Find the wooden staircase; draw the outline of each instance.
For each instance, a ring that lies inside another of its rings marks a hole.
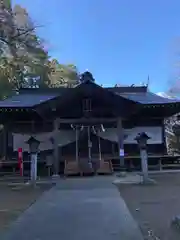
[[[65,162],[65,167],[64,174],[68,176],[73,175],[82,175],[101,174],[111,174],[113,173],[113,169],[112,164],[110,160],[106,161],[105,162],[103,158],[102,160],[96,159],[92,159],[91,163],[87,158],[80,158],[78,162],[73,159],[66,159]]]
[[[80,174],[80,170],[78,162],[73,159],[69,159],[65,160],[65,162],[64,175],[78,175]]]
[[[113,173],[113,169],[111,160],[105,161],[102,159],[102,160],[98,162],[100,162],[100,166],[98,170],[97,171],[98,174],[112,174]]]

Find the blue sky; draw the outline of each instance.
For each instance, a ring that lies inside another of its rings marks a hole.
[[[97,83],[105,85],[124,84],[138,84],[141,82],[146,82],[149,74],[150,82],[150,89],[155,92],[166,91],[169,85],[169,81],[175,78],[175,73],[177,73],[178,54],[180,49],[180,0],[150,0],[135,0],[55,0],[47,1],[39,0],[14,0],[13,3],[17,3],[27,8],[30,15],[38,25],[44,25],[38,29],[38,34],[45,39],[49,47],[50,56],[57,58],[61,63],[72,63],[76,65],[81,73],[87,69],[92,72],[96,79]]]

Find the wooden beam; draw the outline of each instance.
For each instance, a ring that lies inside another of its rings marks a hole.
[[[67,123],[71,124],[76,123],[97,123],[95,122],[100,123],[114,123],[112,122],[116,123],[117,122],[117,118],[58,118],[59,123]],[[15,121],[16,124],[29,124],[27,123],[31,124],[32,122],[32,120],[29,120],[25,121]],[[54,121],[52,120],[48,121],[42,121],[45,123],[51,123]]]
[[[117,118],[67,118],[69,119],[65,118],[60,118],[59,121],[61,123],[71,123],[69,124],[78,123],[106,123],[117,122]]]

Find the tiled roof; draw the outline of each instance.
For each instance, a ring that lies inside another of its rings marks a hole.
[[[180,102],[180,100],[176,99],[165,98],[153,93],[148,91],[147,87],[143,87],[143,86],[141,87],[122,87],[108,88],[108,90],[112,91],[116,94],[130,100],[143,104],[163,104]]]
[[[18,94],[20,95],[15,95],[2,101],[0,101],[0,107],[6,107],[4,108],[13,107],[32,107],[39,104],[52,99],[56,97],[55,93],[54,95],[32,94]]]
[[[2,101],[0,101],[0,107],[3,108],[19,107],[20,108],[32,107],[40,104],[47,101],[57,97],[57,96],[61,96],[64,92],[69,90],[71,89],[63,88],[45,89],[31,88],[27,88],[25,89],[21,89],[18,94],[13,95],[13,96],[6,99]]]
[[[123,93],[119,94],[118,92],[118,96],[119,95],[126,98],[142,104],[162,104],[173,103],[180,102],[178,99],[171,99],[162,97],[155,94],[151,92],[148,92],[144,93]]]
[[[0,101],[0,107],[3,108],[19,107],[22,108],[29,107],[33,107],[47,101],[62,95],[70,94],[75,91],[76,91],[76,88],[69,88],[71,89],[63,88],[59,88],[55,89],[26,89],[20,90],[20,93],[8,98],[3,101]],[[104,88],[116,94],[117,95],[129,100],[142,104],[163,104],[180,102],[180,100],[174,99],[165,98],[157,95],[147,90],[147,87],[134,87],[130,86],[132,87],[124,87]]]
[[[114,92],[119,93],[140,93],[147,92],[147,86],[121,86],[119,87],[109,87],[105,89],[107,89]]]

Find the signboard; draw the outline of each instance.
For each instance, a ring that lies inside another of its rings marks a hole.
[[[124,149],[120,149],[120,156],[124,157]]]

